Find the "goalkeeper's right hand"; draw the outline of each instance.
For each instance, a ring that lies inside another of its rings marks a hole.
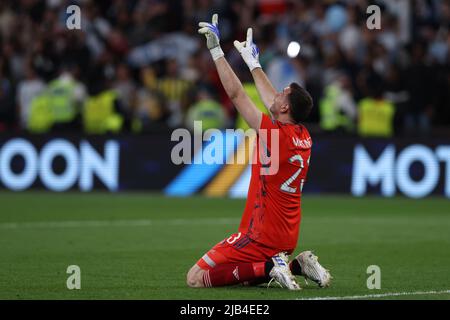
[[[200,29],[197,31],[201,34],[204,34],[207,40],[207,46],[212,56],[214,61],[224,56],[224,54],[220,46],[220,33],[218,27],[218,14],[213,14],[211,23],[205,22],[200,22],[199,25]]]
[[[256,68],[261,68],[259,61],[259,50],[257,46],[253,42],[252,28],[248,28],[246,41],[242,42],[235,40],[234,45],[241,55],[244,60],[251,71]]]

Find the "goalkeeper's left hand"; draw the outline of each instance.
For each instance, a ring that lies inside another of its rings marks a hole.
[[[212,23],[202,22],[199,23],[199,27],[202,27],[197,31],[201,34],[203,34],[206,36],[208,49],[209,49],[214,61],[224,56],[224,54],[220,46],[220,33],[218,27],[218,15],[215,13],[212,17]]]
[[[253,42],[252,28],[248,28],[246,41],[242,42],[235,40],[234,45],[241,55],[244,60],[251,71],[257,68],[261,68],[259,61],[259,50],[257,46]]]

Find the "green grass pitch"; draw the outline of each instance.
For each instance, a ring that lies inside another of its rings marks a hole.
[[[185,275],[189,268],[214,244],[236,231],[244,204],[244,200],[215,199],[199,197],[176,199],[153,194],[64,193],[58,194],[39,192],[20,193],[0,192],[0,299],[291,299],[377,295],[386,299],[450,299],[450,294],[441,292],[450,289],[450,201],[442,198],[432,198],[424,200],[337,197],[305,195],[303,199],[303,217],[298,246],[295,253],[312,248],[318,255],[322,264],[331,270],[334,280],[330,288],[320,289],[311,283],[307,285],[300,279],[303,290],[292,292],[276,287],[236,287],[205,289],[189,289],[185,283]],[[67,275],[66,270],[69,265],[78,265],[81,269],[81,290],[68,290],[66,286]],[[381,290],[369,290],[366,285],[368,275],[366,271],[369,265],[378,265],[381,269]],[[436,290],[439,294],[417,294]],[[408,293],[404,295],[384,296],[392,293]]]

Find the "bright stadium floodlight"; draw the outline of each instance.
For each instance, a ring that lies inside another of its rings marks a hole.
[[[295,41],[291,41],[288,46],[287,49],[287,54],[290,58],[294,58],[298,56],[301,47],[299,43]]]

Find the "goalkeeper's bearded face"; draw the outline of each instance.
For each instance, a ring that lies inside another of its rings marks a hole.
[[[290,87],[285,87],[282,92],[279,92],[275,95],[274,100],[271,107],[270,106],[270,111],[275,119],[277,119],[280,115],[281,114],[288,113],[289,111],[289,99],[288,99],[290,92]]]

